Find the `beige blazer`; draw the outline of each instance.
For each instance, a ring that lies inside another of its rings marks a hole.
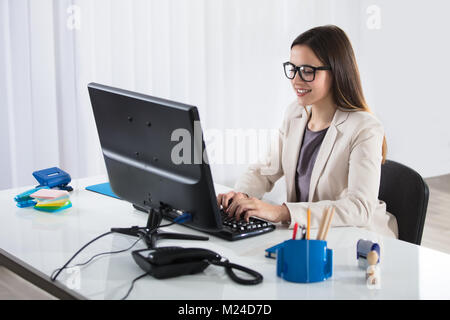
[[[296,101],[288,106],[278,135],[278,146],[271,149],[265,161],[250,166],[247,172],[243,174],[237,182],[234,189],[260,199],[267,192],[271,191],[276,181],[284,175],[286,179],[287,200],[285,203],[291,213],[290,228],[297,222],[301,224],[306,224],[308,206],[311,210],[311,228],[318,228],[324,209],[331,205],[335,207],[335,213],[331,226],[351,226],[360,227],[392,237],[398,238],[398,230],[396,218],[386,211],[386,204],[378,199],[382,156],[382,145],[384,134],[384,130],[381,124],[374,115],[363,111],[352,112],[337,110],[318,153],[311,177],[308,202],[296,202],[295,183],[295,175],[302,138],[309,118],[307,112]]]

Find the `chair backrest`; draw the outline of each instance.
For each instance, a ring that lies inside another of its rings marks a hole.
[[[381,178],[379,194],[379,199],[384,201],[387,206],[387,211],[395,216],[397,220],[399,231],[399,239],[401,240],[420,245],[422,237],[426,214],[429,196],[429,190],[427,185],[421,176],[414,170],[402,164],[389,160],[382,165],[381,172]]]

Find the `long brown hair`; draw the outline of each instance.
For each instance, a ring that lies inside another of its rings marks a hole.
[[[321,61],[325,65],[331,66],[332,80],[332,86],[331,88],[334,101],[339,108],[349,111],[361,111],[371,112],[365,100],[362,88],[359,71],[352,46],[349,39],[343,30],[336,26],[332,25],[327,25],[311,29],[303,33],[294,40],[291,49],[297,45],[305,45],[309,47]],[[387,146],[386,139],[384,136],[382,148],[382,163],[386,161]]]

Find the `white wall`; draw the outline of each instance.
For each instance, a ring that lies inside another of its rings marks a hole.
[[[410,166],[426,177],[450,173],[450,103],[448,96],[450,65],[446,62],[450,56],[450,42],[448,36],[450,29],[449,17],[450,9],[450,2],[443,0],[435,1],[379,1],[382,12],[382,26],[380,30],[375,31],[362,28],[360,48],[358,58],[361,66],[364,86],[368,101],[384,124],[388,142],[389,158],[402,162]],[[365,1],[368,5],[372,1]]]
[[[0,0],[0,151],[0,189],[36,183],[30,174],[35,170],[57,165],[71,173],[73,178],[95,175],[105,171],[86,86],[93,81],[198,105],[204,129],[271,129],[279,126],[285,106],[295,98],[282,72],[281,64],[289,59],[289,48],[294,38],[302,32],[317,25],[336,24],[345,30],[353,43],[360,69],[365,93],[370,106],[385,125],[389,150],[388,158],[405,163],[426,177],[450,173],[450,130],[447,124],[450,114],[450,106],[446,99],[446,87],[450,66],[446,61],[450,54],[450,44],[445,35],[449,29],[450,2],[443,0],[423,1],[297,0],[125,0]],[[212,165],[215,182],[231,185],[247,165]],[[367,22],[373,21],[374,13],[365,11],[374,4],[380,11],[380,29],[369,29]],[[66,11],[72,4],[81,9],[79,22],[81,29],[67,27],[75,13]]]

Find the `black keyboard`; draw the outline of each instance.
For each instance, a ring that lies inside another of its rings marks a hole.
[[[275,230],[275,226],[271,223],[258,218],[253,217],[249,218],[248,224],[245,220],[236,221],[234,217],[232,218],[228,218],[228,214],[221,210],[223,229],[218,232],[208,232],[208,233],[224,239],[229,241],[233,241],[247,238],[263,234]]]
[[[233,218],[228,218],[228,214],[221,209],[220,211],[222,218],[223,227],[221,231],[215,232],[205,232],[207,233],[224,239],[229,241],[233,241],[247,238],[259,235],[270,232],[275,230],[275,225],[271,223],[258,218],[253,217],[249,218],[249,222],[248,223],[244,220],[237,221]],[[164,217],[172,220],[178,216],[178,214],[170,215],[172,214],[168,214]],[[134,205],[133,207],[140,211],[147,212],[146,210],[138,206]],[[188,225],[184,226],[192,227]]]

